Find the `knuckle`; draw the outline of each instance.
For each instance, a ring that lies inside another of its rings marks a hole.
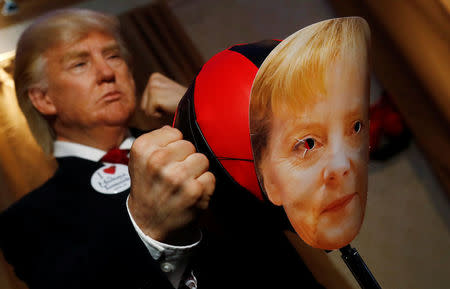
[[[162,148],[158,148],[153,151],[149,157],[147,161],[147,168],[149,172],[156,173],[160,172],[164,166],[168,157],[168,152]]]
[[[145,97],[146,98],[145,94],[144,94],[140,103],[140,107],[142,111],[143,109],[145,113],[146,111],[145,112],[146,105],[146,101]]]
[[[155,141],[156,138],[157,140],[158,134],[156,131],[151,131],[140,136],[134,141],[130,151],[136,153],[141,153],[150,151],[156,148],[157,147],[157,143]]]
[[[135,140],[130,150],[130,159],[138,159],[142,157],[148,150],[152,149],[152,144],[148,142],[145,136],[141,136]]]
[[[179,130],[168,125],[166,125],[161,128],[162,129],[164,130],[166,134],[170,134],[174,139],[182,140],[183,139],[183,135],[182,134]]]
[[[216,179],[214,175],[213,173],[212,175],[212,173],[208,171],[207,173],[206,171],[206,176],[209,184],[210,184],[214,187],[216,183]]]
[[[139,137],[134,141],[130,151],[131,154],[136,154],[143,150],[143,143],[144,141],[142,136],[140,137]]]
[[[209,162],[208,158],[203,154],[201,153],[197,153],[195,154],[197,159],[198,159],[199,164],[207,168],[209,167]]]
[[[143,106],[143,110],[145,115],[147,116],[151,116],[154,112],[154,102],[148,102],[146,106]]]
[[[155,149],[150,156],[150,161],[151,161],[158,165],[164,165],[169,156],[170,152],[167,150],[163,148],[157,148],[159,149]]]
[[[216,183],[216,179],[215,177],[211,172],[207,171],[201,176],[197,179],[203,184],[204,188],[204,193],[208,195],[210,195],[214,193]]]
[[[181,145],[182,147],[183,145],[183,149],[189,152],[191,153],[189,154],[192,154],[196,152],[196,149],[194,145],[190,142],[186,140],[181,140],[179,141]]]
[[[183,170],[182,165],[180,165],[170,168],[166,168],[166,169],[162,171],[162,177],[164,182],[169,185],[174,187],[178,187],[182,186],[185,181],[187,177],[185,170]]]
[[[194,180],[192,180],[188,185],[186,189],[187,194],[189,198],[190,199],[195,201],[201,198],[204,188],[203,184],[198,181]]]
[[[156,73],[152,73],[150,77],[148,82],[149,86],[153,88],[157,88],[160,87],[161,84],[162,74],[158,72],[154,72]]]

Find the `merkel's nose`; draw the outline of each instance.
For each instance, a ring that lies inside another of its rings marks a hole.
[[[351,166],[349,157],[343,152],[338,151],[331,156],[329,161],[323,172],[323,177],[326,185],[334,187],[338,185],[349,175]]]

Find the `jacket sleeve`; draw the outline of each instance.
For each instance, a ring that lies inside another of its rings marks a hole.
[[[100,212],[96,209],[95,212],[91,211],[89,224],[88,237],[89,242],[88,267],[88,284],[94,288],[137,288],[149,289],[153,288],[170,289],[174,289],[165,275],[161,270],[158,262],[154,260],[138,235],[134,228],[127,212],[125,195],[119,195],[102,201],[104,210]]]
[[[56,197],[64,194],[47,192],[27,196],[0,214],[0,246],[8,263],[12,265],[18,278],[22,279],[30,289],[54,289],[58,288],[73,289],[89,288],[174,289],[155,261],[150,255],[135,231],[128,216],[125,203],[122,196],[108,197],[101,196],[73,198],[68,199]]]

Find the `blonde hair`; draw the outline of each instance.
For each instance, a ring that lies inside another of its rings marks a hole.
[[[251,92],[250,111],[250,126],[253,150],[257,167],[262,153],[267,144],[267,139],[273,115],[279,116],[288,113],[298,113],[301,108],[306,109],[306,104],[314,103],[327,94],[325,80],[328,67],[339,57],[364,64],[367,62],[370,43],[370,32],[367,22],[361,17],[346,17],[327,20],[308,26],[293,34],[278,44],[265,60],[259,69],[254,81]]]
[[[94,31],[105,33],[115,38],[125,59],[129,61],[129,54],[120,34],[120,24],[117,18],[114,16],[84,9],[62,9],[51,12],[40,17],[29,26],[22,34],[17,45],[15,62],[14,77],[16,93],[19,105],[25,116],[32,132],[38,143],[43,149],[48,154],[52,153],[55,135],[51,127],[44,116],[34,107],[28,95],[28,91],[33,87],[37,87],[44,90],[47,88],[46,67],[46,59],[44,55],[46,51],[57,45],[64,44],[70,44],[80,40],[85,37],[90,33]]]

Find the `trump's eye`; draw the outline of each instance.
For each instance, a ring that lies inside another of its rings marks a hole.
[[[361,131],[362,127],[362,123],[360,121],[356,121],[355,123],[354,121],[353,128],[353,129],[355,133],[359,133]]]
[[[305,156],[307,152],[317,148],[320,144],[317,140],[311,137],[305,137],[307,138],[299,139],[296,138],[296,142],[293,148],[294,151],[299,152],[302,154],[302,157],[306,157]]]
[[[78,62],[74,64],[73,67],[75,68],[79,68],[84,66],[85,65],[87,64],[84,62]]]
[[[115,54],[111,54],[106,58],[111,59],[117,59],[121,58],[121,55],[118,53],[113,53]]]
[[[79,60],[81,61],[77,61],[70,64],[69,69],[74,72],[79,73],[85,71],[88,63],[86,62],[88,61],[83,61]]]

